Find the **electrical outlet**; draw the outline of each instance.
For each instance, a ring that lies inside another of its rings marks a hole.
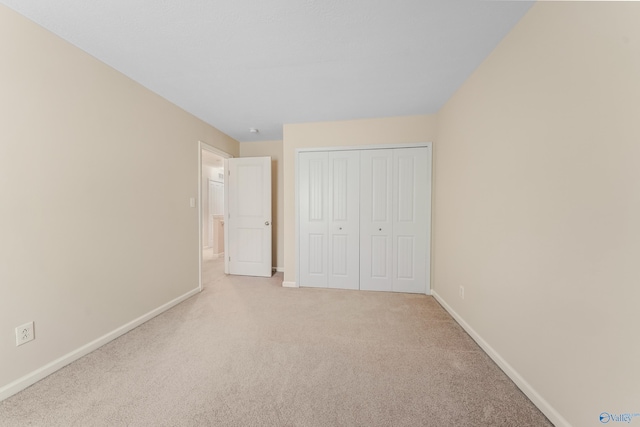
[[[30,322],[15,328],[16,338],[16,346],[19,346],[28,342],[34,340],[35,336],[34,335],[34,322]]]
[[[461,299],[464,299],[464,286],[459,286],[459,295]]]

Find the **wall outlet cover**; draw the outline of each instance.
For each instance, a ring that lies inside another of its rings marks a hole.
[[[16,335],[16,347],[26,343],[31,341],[35,339],[34,330],[34,322],[29,322],[17,327],[16,327],[15,331]]]

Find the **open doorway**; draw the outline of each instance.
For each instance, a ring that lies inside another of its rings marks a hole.
[[[200,143],[200,201],[199,205],[200,213],[200,239],[201,265],[201,286],[205,287],[225,274],[226,228],[224,217],[225,196],[224,192],[225,170],[225,159],[231,156],[203,143]]]
[[[218,259],[223,257],[225,252],[224,243],[224,177],[225,175],[223,158],[213,153],[203,150],[202,155],[202,183],[201,187],[202,191],[201,198],[202,220],[202,234],[203,251],[210,259]]]

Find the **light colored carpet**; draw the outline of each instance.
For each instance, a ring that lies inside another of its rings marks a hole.
[[[551,424],[431,296],[332,290],[281,288],[282,275],[269,279],[222,275],[222,261],[206,260],[204,268],[207,285],[203,292],[108,344],[0,404],[0,426],[446,426],[547,426]]]

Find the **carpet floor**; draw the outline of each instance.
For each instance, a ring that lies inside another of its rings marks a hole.
[[[282,275],[270,279],[223,275],[221,260],[206,259],[203,269],[204,291],[177,306],[0,403],[0,426],[476,426],[548,426],[552,425],[432,297],[422,295],[281,287]]]

